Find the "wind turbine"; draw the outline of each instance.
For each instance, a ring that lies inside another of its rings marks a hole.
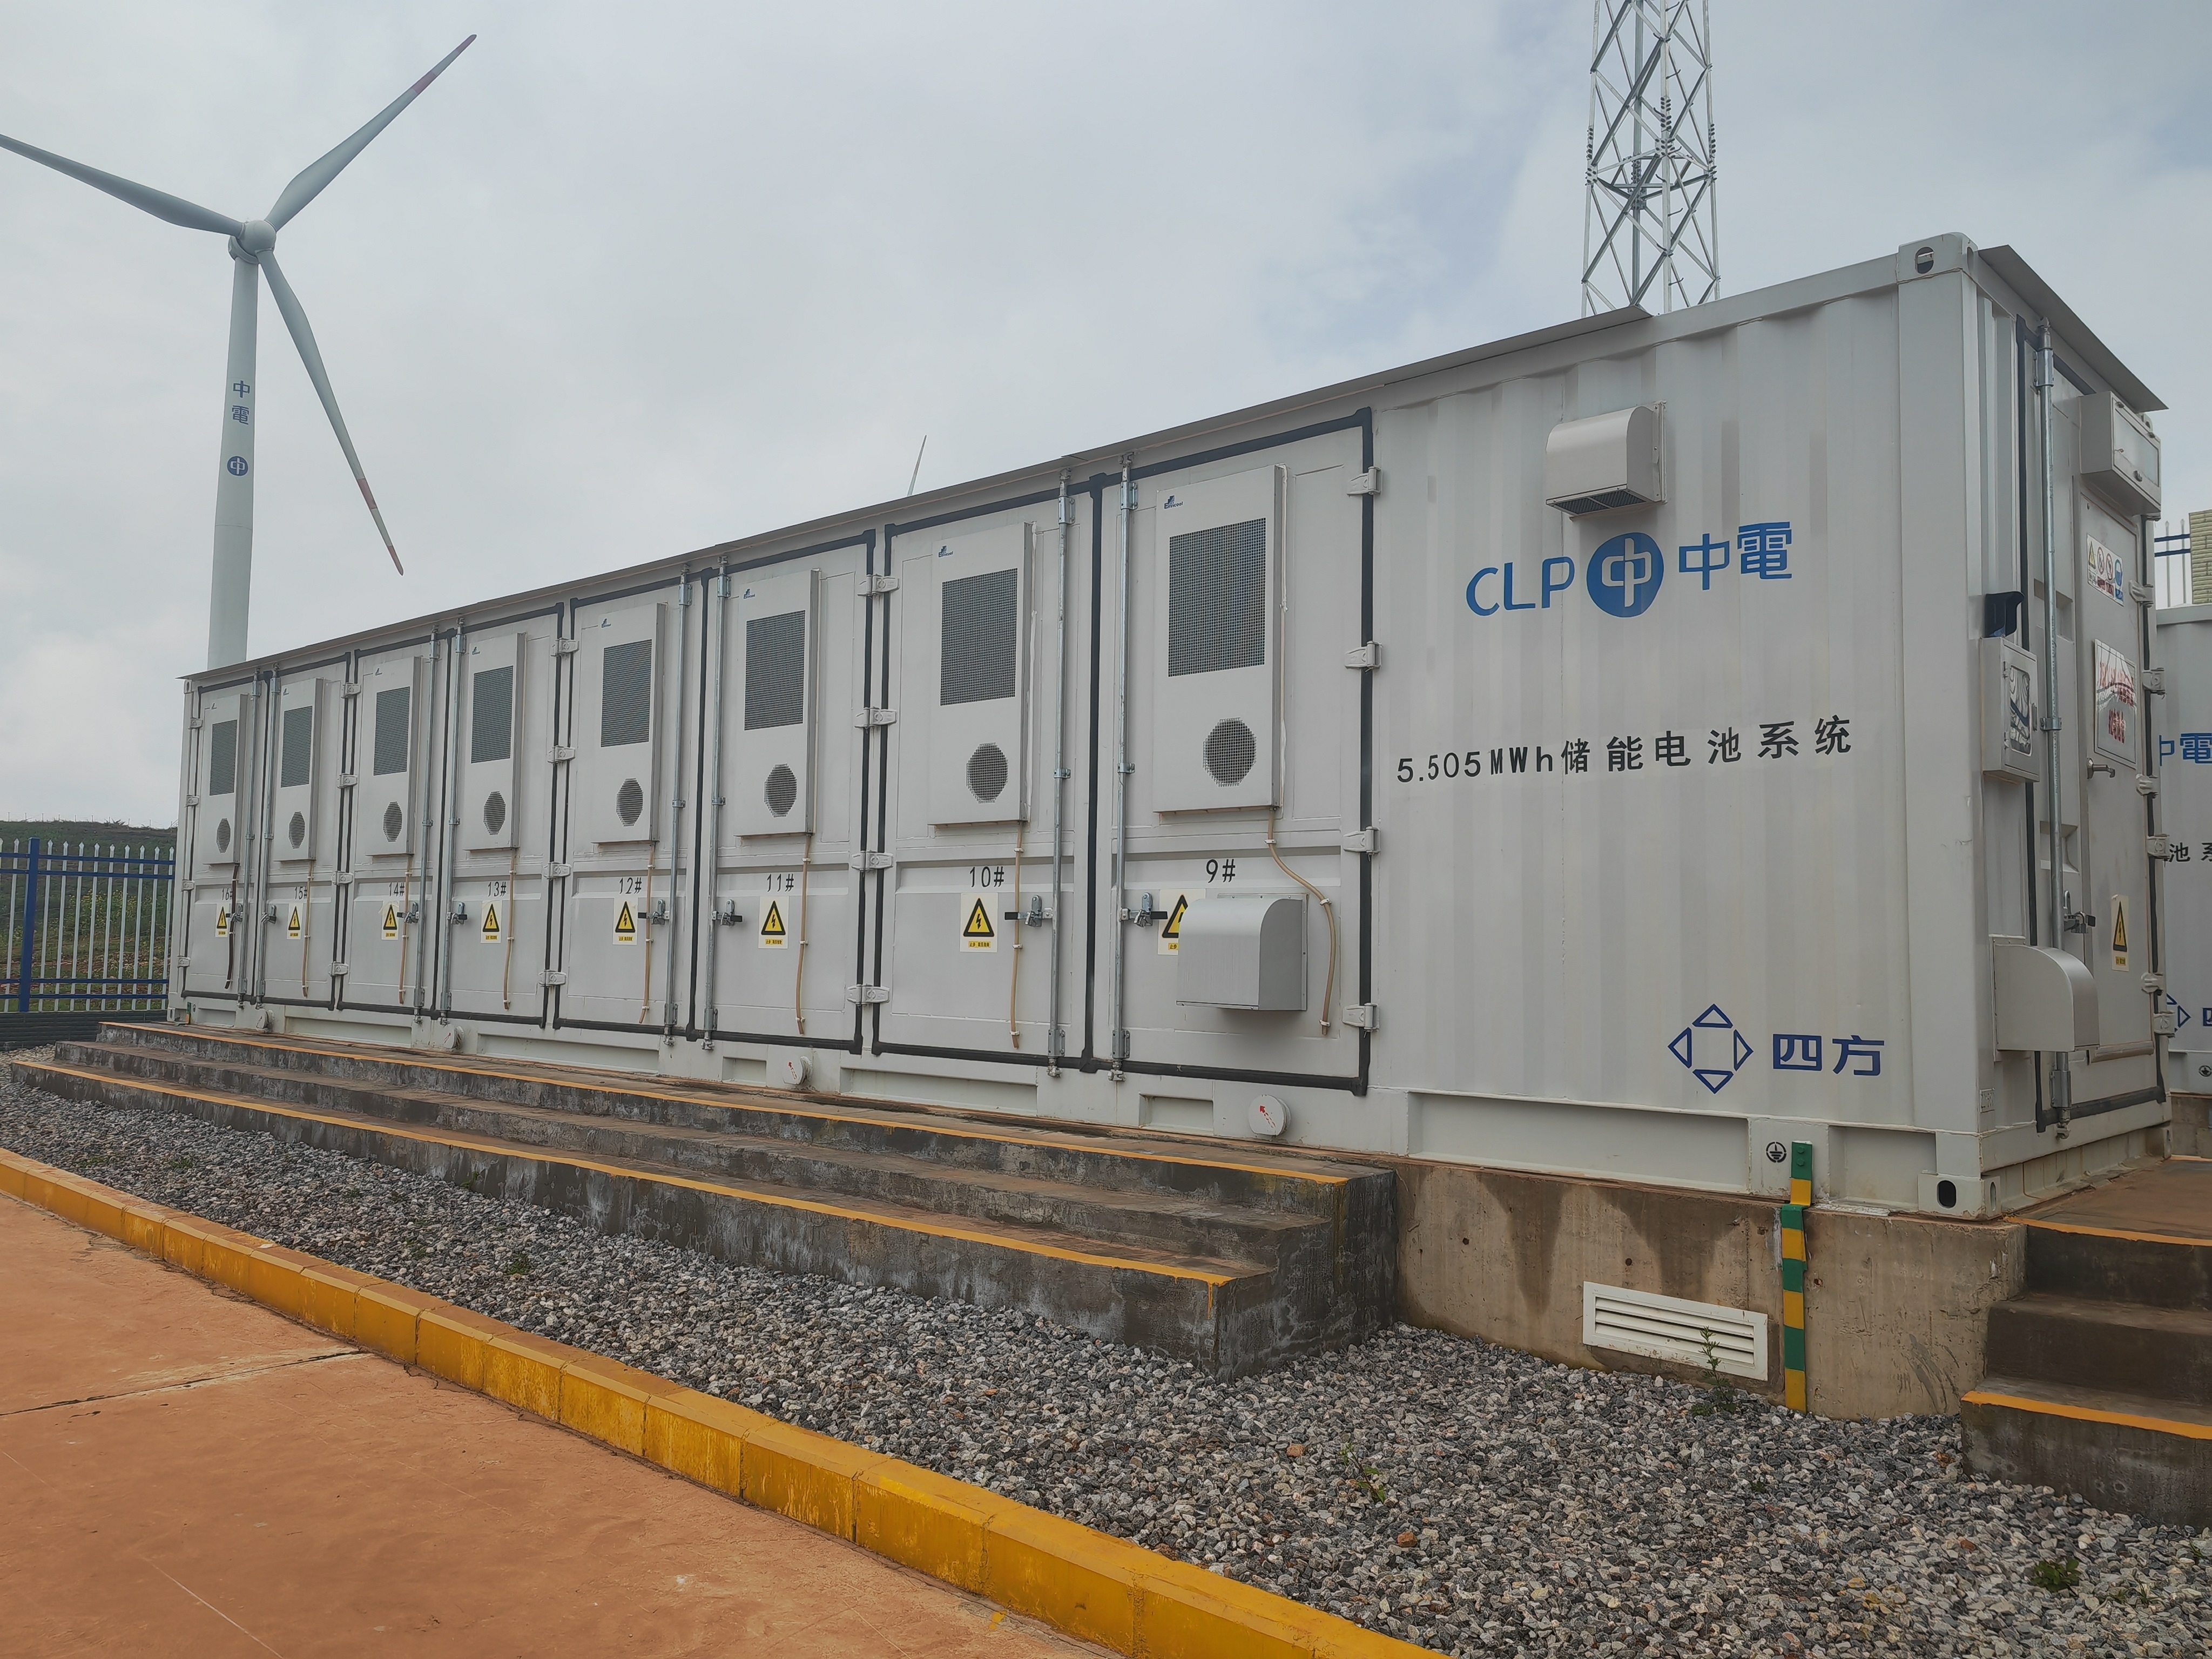
[[[182,199],[0,135],[0,146],[43,164],[173,224],[224,234],[234,263],[220,469],[218,476],[209,634],[209,667],[220,667],[246,658],[252,561],[255,387],[259,277],[264,274],[397,571],[404,572],[340,413],[307,318],[273,256],[277,233],[337,176],[343,168],[476,40],[473,33],[355,134],[293,178],[264,218],[240,222]]]

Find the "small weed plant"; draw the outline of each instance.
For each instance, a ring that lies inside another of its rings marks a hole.
[[[2081,1566],[2075,1558],[2068,1556],[2055,1559],[2040,1560],[2032,1567],[2028,1575],[2032,1583],[2046,1591],[2055,1594],[2075,1589],[2081,1582]]]

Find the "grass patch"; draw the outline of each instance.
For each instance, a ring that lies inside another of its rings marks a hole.
[[[2081,1566],[2075,1558],[2069,1556],[2054,1560],[2047,1559],[2037,1562],[2029,1571],[2029,1581],[2039,1588],[2055,1594],[2075,1589],[2081,1582]]]

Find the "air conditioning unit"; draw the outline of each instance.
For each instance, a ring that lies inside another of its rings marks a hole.
[[[1661,451],[1661,409],[1647,404],[1561,423],[1551,428],[1546,443],[1545,485],[1547,504],[1574,517],[1662,501]]]

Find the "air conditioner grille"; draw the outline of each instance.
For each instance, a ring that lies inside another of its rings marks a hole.
[[[388,803],[382,816],[381,823],[385,837],[388,842],[397,842],[405,824],[402,806],[397,801]]]
[[[309,784],[312,775],[311,763],[313,732],[313,708],[310,704],[285,710],[281,725],[280,787],[290,788]]]
[[[787,816],[796,804],[798,791],[796,775],[788,765],[778,764],[768,775],[764,784],[763,799],[772,815],[777,817]]]
[[[507,805],[501,793],[495,790],[488,794],[483,806],[483,821],[487,832],[495,836],[501,833],[507,817]]]
[[[616,813],[625,828],[635,825],[641,815],[644,805],[643,789],[636,779],[627,779],[620,785],[616,796]]]
[[[941,590],[940,704],[949,706],[1007,698],[1015,696],[1018,645],[1018,570],[1010,568],[964,578],[945,584]]]
[[[966,767],[967,783],[970,792],[979,802],[987,804],[995,801],[1005,790],[1010,775],[1007,757],[997,744],[987,743],[981,745],[971,754]]]
[[[1553,501],[1547,504],[1571,515],[1581,515],[1648,503],[1649,498],[1632,490],[1620,489]]]
[[[605,647],[603,656],[600,747],[608,748],[647,743],[651,735],[653,659],[653,641],[641,640]]]
[[[1225,787],[1236,785],[1247,777],[1256,758],[1256,743],[1252,731],[1243,720],[1232,718],[1220,721],[1207,736],[1203,749],[1204,764],[1215,782]]]
[[[471,744],[471,763],[507,761],[512,757],[514,669],[510,665],[481,671],[473,675]]]
[[[374,775],[388,775],[404,772],[408,767],[410,744],[411,688],[403,686],[378,692],[375,707],[373,772]]]
[[[295,811],[290,816],[287,833],[289,846],[296,850],[301,847],[306,836],[307,823],[303,812]]]
[[[799,726],[804,720],[806,615],[804,610],[746,620],[745,656],[744,729],[750,731]]]
[[[1767,1319],[1764,1314],[1585,1282],[1583,1340],[1585,1346],[1634,1353],[1763,1382],[1768,1377]]]
[[[211,795],[228,795],[234,791],[238,725],[235,719],[216,723],[210,731],[208,792]]]
[[[1267,520],[1260,519],[1171,537],[1170,543],[1169,676],[1175,677],[1256,666],[1265,662],[1266,624]]]
[[[230,848],[232,838],[231,824],[228,817],[219,820],[216,833],[216,848],[219,854],[228,853]]]

